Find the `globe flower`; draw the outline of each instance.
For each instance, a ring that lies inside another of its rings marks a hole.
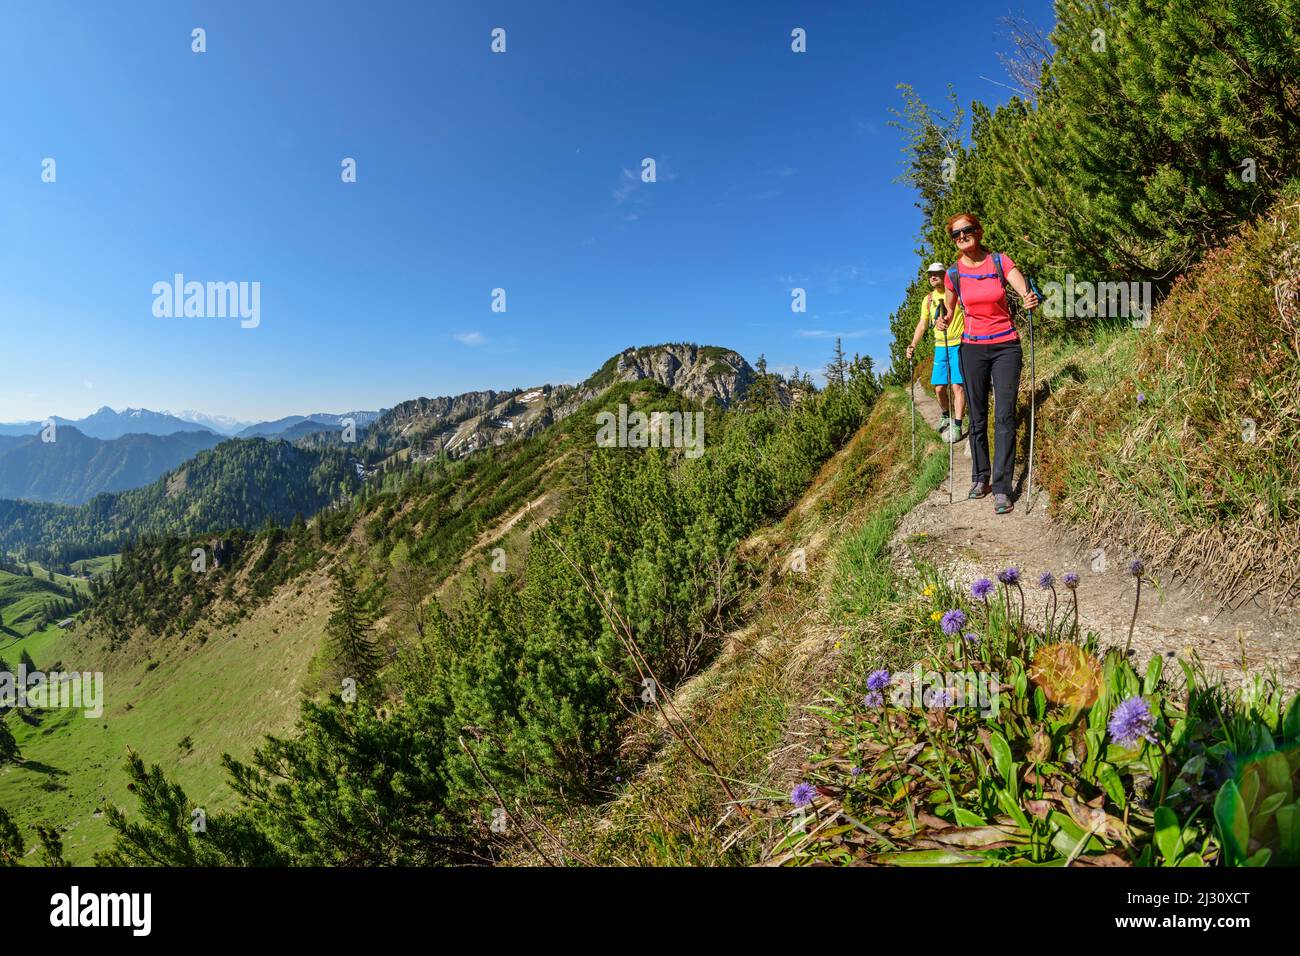
[[[1020,576],[1018,568],[1014,567],[1008,567],[998,573],[998,578],[1001,583],[1008,585],[1014,585],[1018,584]]]
[[[889,685],[891,678],[890,672],[885,669],[878,669],[869,674],[867,680],[867,686],[869,691],[881,691]]]
[[[941,627],[944,633],[950,635],[956,634],[961,631],[965,624],[967,619],[965,613],[959,609],[951,609],[942,615],[941,622]]]
[[[1123,747],[1132,747],[1142,740],[1157,742],[1154,734],[1155,718],[1147,701],[1141,696],[1135,696],[1122,701],[1115,709],[1107,725],[1113,742]]]
[[[939,687],[941,688],[934,688],[927,693],[927,698],[926,702],[929,707],[937,709],[943,709],[951,706],[955,703],[956,695],[953,689]]]
[[[884,703],[883,692],[876,690],[871,690],[863,698],[863,705],[873,709],[882,707]]]
[[[994,588],[992,581],[987,578],[981,578],[973,582],[970,589],[973,597],[980,600],[986,600],[992,592]]]
[[[805,782],[796,785],[791,794],[790,801],[797,807],[805,807],[811,805],[817,794],[816,788],[811,784]]]
[[[964,635],[964,640],[972,645],[976,645],[979,643],[980,639],[977,633],[969,632]]]
[[[1063,583],[1068,589],[1073,590],[1079,585],[1080,577],[1078,573],[1071,571],[1065,573],[1062,579]]]
[[[1048,571],[1044,571],[1039,577],[1038,582],[1038,587],[1044,591],[1053,587],[1055,583],[1055,579],[1052,573]]]
[[[1129,573],[1135,577],[1139,577],[1143,574],[1145,567],[1143,561],[1136,559],[1129,563],[1128,568]]]

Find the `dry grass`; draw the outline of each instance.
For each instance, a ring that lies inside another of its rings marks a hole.
[[[1120,540],[1172,577],[1179,577],[1234,607],[1255,598],[1292,605],[1300,598],[1300,223],[1285,209],[1254,224],[1176,284],[1147,329],[1103,334],[1090,352],[1058,352],[1045,363],[1049,376],[1072,365],[1086,373],[1081,382],[1066,374],[1041,409],[1039,441],[1041,474],[1058,514],[1089,540]]]

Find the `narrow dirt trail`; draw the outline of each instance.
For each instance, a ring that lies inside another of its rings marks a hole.
[[[1062,573],[1073,570],[1081,576],[1078,592],[1082,630],[1099,633],[1103,645],[1125,645],[1133,609],[1136,581],[1126,570],[1130,560],[1141,557],[1110,542],[1082,542],[1048,515],[1046,492],[1039,492],[1032,503],[1027,495],[1016,502],[1012,514],[995,515],[991,495],[974,501],[965,498],[971,483],[969,441],[961,441],[955,448],[952,504],[947,481],[903,519],[891,543],[896,566],[903,571],[919,560],[940,568],[944,576],[963,589],[981,575],[996,581],[996,572],[1011,565],[1019,568],[1026,599],[1026,618],[1042,623],[1051,594],[1036,587],[1040,572],[1050,571],[1057,577],[1060,600],[1068,603],[1068,593],[1059,583]],[[1168,658],[1195,652],[1211,672],[1218,671],[1228,683],[1239,683],[1244,670],[1254,673],[1274,670],[1288,689],[1300,688],[1300,614],[1271,614],[1249,607],[1231,612],[1177,584],[1163,584],[1160,568],[1148,569],[1132,641],[1139,662],[1158,652]],[[940,411],[935,397],[919,386],[916,390],[917,426],[938,424]]]

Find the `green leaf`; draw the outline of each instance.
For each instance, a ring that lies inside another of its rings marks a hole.
[[[979,816],[972,812],[963,808],[958,807],[954,809],[954,818],[957,824],[964,826],[984,826],[988,823]]]
[[[1300,694],[1297,694],[1291,701],[1285,713],[1281,728],[1284,741],[1291,743],[1300,742]]]
[[[1292,774],[1286,753],[1276,751],[1258,762],[1263,778],[1269,791],[1275,794],[1281,794],[1284,798],[1282,802],[1290,802],[1294,793],[1293,789]]]
[[[997,792],[998,805],[1011,816],[1020,827],[1027,831],[1032,831],[1032,824],[1014,796],[1008,791],[1000,788]]]
[[[1222,787],[1216,797],[1214,807],[1214,816],[1219,827],[1230,864],[1240,861],[1244,856],[1248,844],[1250,833],[1249,819],[1239,790],[1233,781],[1228,781]]]
[[[871,859],[874,862],[900,866],[989,866],[994,862],[990,857],[977,853],[963,853],[947,850],[930,849],[911,851],[891,851],[874,855]]]
[[[1247,816],[1253,813],[1260,791],[1260,780],[1261,768],[1249,764],[1240,775],[1238,787],[1238,792],[1241,798],[1244,811]]]
[[[1184,850],[1179,821],[1176,813],[1164,805],[1156,808],[1154,816],[1155,827],[1154,841],[1162,856],[1169,864],[1175,863]]]
[[[1245,865],[1249,867],[1266,867],[1271,859],[1272,853],[1271,849],[1265,847],[1260,849],[1246,861]]]
[[[1260,804],[1253,815],[1255,818],[1269,816],[1287,801],[1289,795],[1283,792],[1271,793]]]
[[[1091,732],[1101,733],[1105,732],[1110,710],[1109,702],[1110,696],[1108,692],[1104,692],[1094,704],[1088,716],[1088,727]]]
[[[1192,853],[1183,857],[1177,864],[1180,867],[1205,867],[1205,863],[1202,857],[1196,853]]]
[[[993,730],[989,736],[988,746],[996,768],[1002,779],[1009,782],[1012,778],[1014,765],[1010,746],[1005,737],[999,731]]]
[[[1151,659],[1147,669],[1143,686],[1143,695],[1149,695],[1155,692],[1160,680],[1163,672],[1163,658],[1158,655]]]
[[[1127,797],[1124,791],[1123,783],[1117,771],[1112,767],[1108,765],[1103,767],[1099,775],[1099,780],[1104,790],[1111,799],[1121,810],[1127,806]]]
[[[1052,811],[1049,816],[1049,820],[1056,828],[1051,839],[1052,846],[1064,856],[1069,856],[1085,836],[1086,831],[1067,815],[1059,811]],[[1104,851],[1105,845],[1093,834],[1085,847],[1085,851]]]
[[[1293,864],[1300,856],[1300,803],[1293,803],[1277,810],[1274,818],[1276,822],[1278,835],[1278,841],[1281,846],[1283,853]]]

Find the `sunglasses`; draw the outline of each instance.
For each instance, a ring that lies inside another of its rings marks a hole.
[[[977,231],[977,227],[973,226],[969,226],[958,229],[952,230],[950,234],[952,239],[956,240],[967,235],[974,235]]]

